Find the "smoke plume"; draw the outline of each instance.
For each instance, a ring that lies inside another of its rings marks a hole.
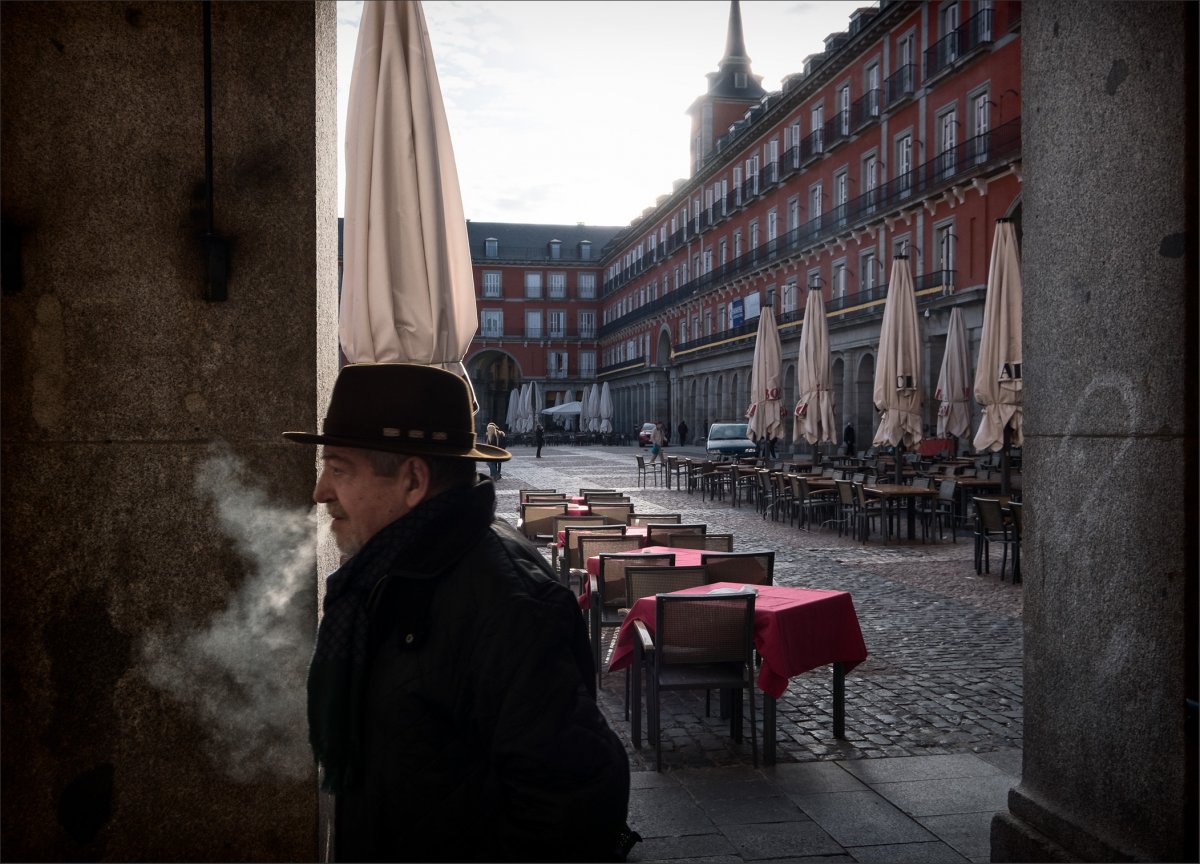
[[[201,625],[171,630],[163,628],[148,633],[142,644],[145,674],[149,681],[195,713],[206,732],[211,756],[238,782],[265,777],[303,779],[314,770],[307,738],[305,699],[305,672],[314,634],[315,510],[290,510],[272,504],[261,487],[245,480],[245,466],[222,444],[198,468],[194,486],[197,497],[212,503],[222,530],[247,565],[245,579],[229,599],[226,608]]]

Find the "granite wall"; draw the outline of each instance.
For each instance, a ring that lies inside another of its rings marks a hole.
[[[1025,734],[1023,779],[993,824],[993,861],[1091,860],[1196,861],[1195,733],[1186,731],[1185,697],[1196,695],[1196,221],[1196,6],[1182,3],[1026,2],[1022,19],[1024,227],[1023,231],[1025,417],[1024,492],[1028,510],[1022,565],[1025,597]]]
[[[315,628],[316,584],[310,509],[315,453],[281,440],[281,430],[315,428],[336,368],[336,5],[321,2],[215,3],[211,8],[214,229],[229,242],[227,300],[207,303],[204,36],[202,5],[194,2],[6,3],[0,6],[4,259],[2,287],[2,640],[2,857],[7,860],[304,860],[316,857],[317,805],[303,709],[303,678]]]

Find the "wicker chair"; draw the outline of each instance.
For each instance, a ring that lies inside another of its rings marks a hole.
[[[566,515],[567,506],[566,502],[552,503],[521,503],[520,510],[519,527],[525,537],[531,541],[544,543],[557,539],[554,530],[554,517]]]
[[[647,661],[650,686],[647,702],[651,705],[650,728],[656,751],[656,768],[661,771],[662,764],[660,695],[665,692],[687,690],[735,689],[748,691],[754,767],[758,765],[753,647],[755,593],[744,592],[736,594],[708,595],[662,594],[657,597],[655,633],[651,641],[643,624],[635,641],[635,655],[649,647],[653,662]],[[736,742],[741,741],[743,699],[732,700],[731,732]]]
[[[580,570],[584,568],[584,560],[580,556],[580,539],[584,536],[613,536],[624,537],[626,526],[605,524],[578,527],[570,526],[565,529],[563,554],[560,560],[560,580],[565,585],[571,586],[572,580],[571,570]]]
[[[626,525],[628,517],[633,511],[634,506],[633,502],[622,502],[608,501],[604,502],[594,501],[589,503],[591,515],[603,516],[608,524]]]
[[[627,525],[631,527],[636,526],[646,526],[652,524],[680,524],[682,520],[681,514],[643,513],[630,513],[627,518]]]
[[[756,550],[739,552],[706,552],[701,554],[701,563],[708,568],[709,582],[728,582],[768,586],[773,584],[774,551]]]
[[[672,535],[691,534],[704,535],[707,531],[707,523],[671,524],[660,524],[654,523],[647,525],[647,539],[646,546],[667,546]]]
[[[627,552],[600,552],[598,576],[591,581],[588,613],[591,644],[598,685],[602,669],[602,653],[601,646],[603,630],[620,627],[629,607],[625,594],[626,588],[625,572],[629,566],[648,567],[672,567],[676,559],[673,553],[648,554],[631,554]]]
[[[670,534],[667,545],[671,547],[723,552],[733,552],[733,534]]]

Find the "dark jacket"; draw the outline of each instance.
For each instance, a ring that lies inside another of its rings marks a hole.
[[[623,746],[595,705],[595,675],[583,620],[573,594],[555,580],[543,558],[505,522],[494,519],[494,486],[481,480],[470,495],[470,506],[444,532],[431,532],[425,552],[414,560],[395,561],[379,588],[370,610],[370,662],[366,693],[365,765],[362,782],[337,796],[335,842],[337,861],[610,860],[628,811],[629,767]]]

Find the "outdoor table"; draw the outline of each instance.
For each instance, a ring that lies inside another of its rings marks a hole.
[[[849,592],[774,586],[753,586],[756,593],[754,620],[754,643],[761,660],[756,684],[763,693],[763,764],[774,765],[776,753],[776,701],[785,691],[790,678],[827,664],[833,665],[833,731],[835,738],[844,738],[844,702],[845,674],[867,658],[868,654]],[[634,662],[635,635],[633,621],[641,621],[653,635],[656,622],[656,597],[644,597],[635,602],[621,626],[609,666],[611,672],[628,667]],[[635,746],[641,746],[640,669],[633,676],[631,698],[634,707],[632,735]],[[674,593],[708,593],[714,590],[741,588],[738,583],[714,583]]]
[[[888,510],[888,525],[885,536],[890,536],[891,515],[892,503],[898,498],[908,498],[907,515],[908,539],[915,540],[915,498],[920,497],[934,497],[938,494],[937,490],[930,488],[917,488],[912,486],[899,484],[879,484],[873,487],[864,486],[865,493],[883,499],[884,505]]]
[[[647,546],[624,554],[648,554],[646,555],[675,553],[675,566],[700,566],[702,554],[710,550],[704,550],[691,548],[660,546]],[[594,578],[599,575],[599,556],[590,556],[586,561],[586,568],[589,576]],[[633,532],[632,526],[628,531]]]
[[[649,555],[675,553],[675,566],[701,566],[701,557],[707,550],[677,547],[655,546],[648,546],[624,554],[642,554]],[[585,563],[590,582],[599,576],[599,555],[589,556]],[[590,610],[590,598],[591,590],[585,592],[578,598],[581,610]],[[629,528],[630,533],[635,529]]]

